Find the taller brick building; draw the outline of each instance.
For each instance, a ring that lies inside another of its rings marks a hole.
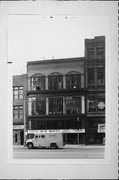
[[[100,37],[96,37],[93,39],[85,39],[85,77],[86,97],[86,125],[85,129],[86,129],[87,138],[86,143],[89,144],[102,144],[105,136],[105,37],[103,36],[98,36]]]

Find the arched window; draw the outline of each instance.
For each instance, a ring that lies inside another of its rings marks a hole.
[[[73,71],[66,74],[66,89],[79,89],[81,86],[81,74],[77,72]]]
[[[31,77],[31,90],[35,91],[38,90],[45,90],[45,76],[42,74],[37,74]]]
[[[53,73],[49,75],[48,78],[48,89],[51,90],[59,90],[63,88],[63,75],[59,73]]]

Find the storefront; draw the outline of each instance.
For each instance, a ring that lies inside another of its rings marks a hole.
[[[13,128],[13,145],[23,145],[24,141],[24,125],[14,125]]]

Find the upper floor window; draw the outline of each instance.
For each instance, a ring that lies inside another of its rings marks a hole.
[[[23,99],[23,86],[14,86],[13,89],[13,99]]]
[[[104,85],[105,81],[105,70],[102,66],[101,68],[97,68],[97,82],[98,86]]]
[[[88,79],[87,77],[88,81],[88,86],[94,86],[95,82],[94,76],[95,78],[94,73],[94,68],[88,68],[88,73],[87,71],[88,75]]]
[[[68,73],[66,76],[66,88],[69,89],[77,89],[81,87],[81,74],[75,73]]]
[[[70,97],[66,97],[65,101],[66,105],[66,114],[76,114],[81,113],[81,97],[76,97],[68,96]]]
[[[49,98],[49,114],[62,114],[63,112],[63,98]]]
[[[96,50],[96,54],[98,59],[104,58],[104,53],[105,55],[104,48],[105,47],[97,47]]]
[[[36,74],[38,75],[34,75],[32,78],[31,76],[31,90],[45,90],[45,76],[40,74]]]
[[[28,115],[41,115],[46,114],[46,102],[45,97],[43,97],[36,95],[38,96],[33,97],[29,97],[28,100]]]
[[[17,106],[13,106],[13,118],[16,119],[23,119],[23,106],[21,105]]]
[[[105,98],[104,93],[98,93],[97,95],[93,94],[95,95],[92,94],[88,96],[87,103],[87,111],[90,112],[98,112],[96,111],[100,112],[98,111],[103,112],[105,111]]]
[[[87,58],[92,59],[94,58],[94,48],[90,48],[92,47],[88,48],[87,49]]]
[[[48,89],[51,90],[59,90],[63,88],[63,76],[60,74],[55,74],[57,75],[54,74],[53,76],[53,74],[49,76],[48,79]]]

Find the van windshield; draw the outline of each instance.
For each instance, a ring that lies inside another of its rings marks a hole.
[[[27,139],[32,139],[34,136],[34,134],[28,134],[27,137]]]

